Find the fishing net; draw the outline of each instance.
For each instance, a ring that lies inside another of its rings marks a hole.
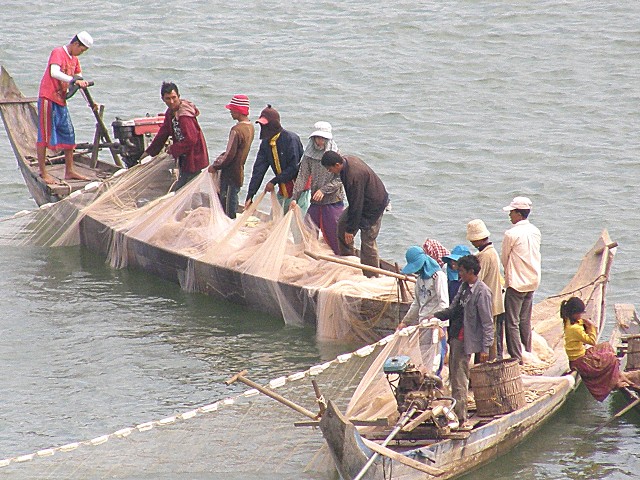
[[[0,460],[0,470],[6,478],[42,478],[61,479],[84,478],[171,479],[175,478],[206,479],[337,479],[332,462],[320,433],[311,419],[237,382],[217,401],[155,420],[145,421],[88,439],[50,446]],[[310,381],[315,380],[323,397],[334,402],[349,418],[363,421],[388,418],[391,423],[397,418],[395,399],[381,367],[390,356],[405,355],[424,372],[433,372],[439,361],[438,325],[423,321],[421,325],[409,327],[364,347],[303,371],[285,374],[275,379],[257,383],[312,412],[317,412],[316,395]],[[552,352],[553,360],[537,373],[522,375],[526,400],[529,404],[553,392],[562,385],[564,389],[573,385],[573,376],[564,375],[567,364],[562,338],[562,323],[558,314],[560,302],[574,294],[584,299],[592,318],[604,319],[602,312],[607,275],[613,255],[606,257],[594,247],[584,258],[578,272],[561,293],[535,305],[532,322],[546,353]],[[442,372],[444,394],[448,393],[447,365]],[[368,426],[359,428],[368,431],[378,427]],[[303,426],[294,427],[295,422],[303,422]],[[470,396],[469,407],[474,404]]]
[[[33,479],[114,478],[141,479],[245,479],[249,478],[272,479],[336,479],[334,468],[319,430],[308,426],[295,427],[294,423],[312,420],[236,381],[228,389],[229,395],[207,404],[160,419],[141,422],[90,438],[53,446],[0,460],[0,472],[7,478]],[[313,412],[319,411],[311,380],[316,381],[323,396],[335,402],[344,412],[359,381],[383,352],[384,357],[390,352],[417,353],[408,351],[409,345],[414,351],[419,342],[415,333],[415,326],[353,352],[340,355],[332,360],[295,373],[258,383]]]
[[[2,222],[1,240],[15,244],[32,244],[52,247],[82,244],[105,257],[112,268],[141,268],[178,283],[187,291],[208,293],[283,318],[287,325],[315,325],[319,338],[372,342],[393,330],[406,306],[401,305],[396,279],[383,275],[369,279],[362,274],[357,257],[346,257],[351,266],[339,263],[315,226],[304,219],[299,209],[293,209],[285,214],[273,195],[262,194],[253,205],[233,221],[225,215],[218,197],[219,178],[205,171],[175,193],[169,193],[175,178],[175,160],[167,154],[161,154],[145,165],[139,165],[103,182],[97,182],[59,202],[45,205],[33,212],[22,212]]]
[[[143,479],[172,479],[179,478],[202,479],[336,479],[335,467],[316,422],[294,410],[238,382],[229,387],[230,395],[211,403],[156,420],[145,421],[87,439],[51,446],[0,460],[0,470],[5,478],[37,479],[112,478]],[[377,342],[308,369],[259,383],[271,391],[314,413],[320,411],[311,381],[315,381],[324,400],[331,400],[350,418],[356,420],[374,420],[388,418],[392,424],[398,418],[396,401],[382,368],[384,361],[395,355],[405,355],[424,372],[433,372],[439,360],[438,326],[424,322],[419,326],[408,327]],[[543,395],[557,379],[537,381],[536,386]],[[447,370],[445,366],[443,393],[448,394]],[[363,432],[377,427],[362,427]]]

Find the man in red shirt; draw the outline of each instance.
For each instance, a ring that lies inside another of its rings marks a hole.
[[[178,88],[174,83],[164,82],[161,88],[161,97],[168,108],[165,114],[163,124],[149,146],[141,156],[140,160],[148,156],[155,156],[159,154],[169,137],[172,137],[173,143],[168,149],[168,153],[178,161],[179,171],[179,177],[171,190],[176,191],[196,176],[209,165],[209,157],[204,135],[196,118],[200,113],[197,107],[191,102],[180,97]]]
[[[63,150],[65,158],[65,180],[87,180],[87,178],[79,174],[74,170],[73,157],[75,146],[75,134],[66,103],[66,96],[70,85],[74,84],[81,88],[87,88],[88,82],[82,80],[81,68],[78,57],[93,45],[93,39],[86,31],[82,31],[73,37],[69,44],[56,48],[51,52],[47,67],[40,84],[38,104],[39,121],[38,125],[37,156],[40,174],[43,180],[49,185],[58,181],[46,171],[46,151],[47,147],[53,150]]]

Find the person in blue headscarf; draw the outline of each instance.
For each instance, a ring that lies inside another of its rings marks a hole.
[[[457,245],[452,249],[451,253],[442,257],[442,261],[446,263],[447,267],[446,266],[449,299],[452,300],[455,296],[462,282],[459,276],[458,269],[458,265],[457,261],[462,257],[471,254],[470,249],[465,245]]]
[[[436,261],[424,252],[421,246],[411,246],[406,252],[407,265],[400,271],[405,274],[417,274],[414,299],[407,313],[399,325],[398,329],[417,324],[424,319],[431,318],[433,313],[449,306],[449,299],[446,276]]]
[[[414,299],[407,313],[396,329],[400,330],[409,325],[415,325],[424,320],[432,318],[434,313],[449,306],[449,299],[446,275],[436,260],[425,253],[421,246],[410,246],[406,252],[407,265],[400,271],[405,274],[417,274]],[[440,375],[443,366],[446,353],[446,338],[444,330],[438,327],[440,341],[444,340],[444,347],[441,342],[440,353],[436,374]]]

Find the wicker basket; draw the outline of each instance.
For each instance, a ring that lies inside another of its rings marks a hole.
[[[526,404],[519,363],[517,359],[508,359],[474,365],[470,370],[470,381],[476,404],[478,416],[491,416],[505,414],[521,408]]]
[[[640,335],[636,335],[628,337],[627,342],[627,359],[626,364],[625,371],[629,371],[636,370],[640,369]]]

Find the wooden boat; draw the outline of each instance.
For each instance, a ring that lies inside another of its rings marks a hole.
[[[609,341],[617,355],[621,360],[621,368],[627,371],[640,369],[640,320],[633,304],[616,304],[614,308],[616,316],[616,323],[610,337]],[[632,390],[624,387],[621,391],[629,401],[635,401],[638,397],[637,393]],[[630,347],[632,350],[633,359],[629,361],[628,355]],[[640,412],[640,405],[636,405],[636,411]]]
[[[514,447],[558,411],[577,384],[576,373],[569,373],[567,357],[564,350],[563,325],[558,313],[561,300],[576,295],[585,300],[590,317],[601,331],[605,321],[605,291],[616,245],[604,230],[599,239],[584,257],[576,274],[561,292],[535,305],[532,320],[534,330],[542,336],[553,351],[553,360],[542,369],[530,375],[521,375],[526,403],[512,412],[491,416],[481,416],[469,406],[471,430],[456,430],[453,426],[449,433],[425,432],[406,431],[403,426],[395,437],[392,427],[362,426],[363,422],[372,421],[371,417],[356,416],[352,421],[330,400],[319,424],[338,471],[344,480],[364,479],[442,479],[456,477],[490,461]],[[370,373],[386,382],[381,371],[381,360],[371,365],[378,372],[368,372],[364,377],[373,378]],[[387,425],[394,425],[398,417],[395,400],[391,394],[391,409],[394,416],[388,418]],[[362,395],[362,405],[382,402],[381,397]],[[365,393],[360,384],[348,408],[353,412],[353,405],[359,392]],[[385,447],[383,440],[387,441],[394,437]],[[387,353],[385,349],[379,356]]]
[[[189,287],[189,291],[202,293],[281,318],[289,324],[316,328],[320,319],[319,302],[320,290],[297,282],[275,281],[212,263],[127,236],[127,266],[140,269],[159,277],[183,285],[188,271],[195,280]],[[372,298],[344,295],[342,300],[345,311],[348,305],[357,305],[357,312],[351,312],[356,318],[357,328],[352,330],[351,340],[371,342],[383,337],[393,331],[410,306],[411,298],[404,300],[395,288],[386,295]],[[80,239],[83,246],[107,258],[112,247],[114,235],[118,235],[117,228],[106,219],[99,219],[88,213],[80,223]],[[381,261],[381,267],[391,272],[391,263]],[[285,318],[284,310],[290,313],[291,318]]]
[[[38,205],[56,202],[76,191],[82,190],[88,183],[108,178],[121,167],[98,159],[98,150],[106,145],[98,142],[101,137],[97,135],[95,143],[79,145],[73,157],[77,172],[90,180],[64,180],[64,156],[60,153],[47,151],[48,172],[60,182],[50,185],[45,183],[39,175],[36,152],[38,114],[36,106],[37,98],[24,96],[4,67],[0,68],[0,112],[20,169],[30,193]]]
[[[182,283],[188,270],[194,272],[195,280],[189,291],[201,292],[283,318],[282,298],[286,299],[287,307],[297,318],[293,323],[316,327],[318,318],[318,289],[295,283],[279,281],[272,285],[270,280],[202,261],[185,254],[132,238],[126,238],[128,254],[124,263],[129,267],[138,268],[175,283]],[[84,188],[88,182],[72,181],[56,185],[48,185],[40,178],[35,157],[35,146],[37,135],[37,113],[33,103],[38,99],[24,97],[6,70],[2,68],[0,83],[0,110],[19,165],[31,194],[39,205],[58,201],[73,192]],[[394,287],[393,292],[379,297],[372,298],[345,296],[345,303],[354,304],[358,302],[357,321],[360,325],[358,336],[361,341],[370,342],[382,337],[394,330],[400,319],[406,312],[411,302],[410,294],[403,298]],[[90,250],[108,258],[115,237],[124,235],[114,220],[89,213],[82,217],[79,227],[81,244]],[[93,180],[109,177],[117,170],[116,166],[97,161],[88,153],[80,151],[74,158],[79,171]],[[151,185],[143,182],[127,191],[128,196],[146,202],[156,199],[167,193],[174,178],[168,174]],[[64,166],[57,163],[57,157],[53,157],[47,171],[58,178],[63,178]],[[387,272],[395,270],[391,263],[383,261],[381,267]],[[274,286],[279,290],[278,294],[273,293]]]

